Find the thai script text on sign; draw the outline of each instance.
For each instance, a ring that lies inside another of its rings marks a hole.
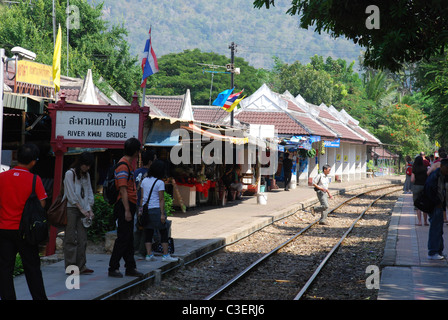
[[[132,137],[138,138],[139,122],[139,114],[125,113],[115,113],[72,111],[57,111],[55,137],[62,136],[66,139],[75,140],[88,140],[92,139],[110,141],[124,141]]]
[[[50,66],[34,62],[23,60],[19,60],[17,63],[17,69],[16,80],[17,82],[30,84],[47,87],[53,87],[52,66]]]

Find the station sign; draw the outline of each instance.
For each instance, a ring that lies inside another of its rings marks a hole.
[[[46,87],[54,87],[53,81],[52,70],[52,66],[25,60],[18,60],[17,63],[17,67],[16,80],[17,82]]]
[[[79,140],[94,139],[106,141],[124,141],[132,137],[139,138],[139,128],[140,118],[139,114],[110,112],[106,113],[102,112],[89,112],[65,110],[63,111],[57,111],[55,132],[54,133],[56,137],[59,136],[72,140]]]

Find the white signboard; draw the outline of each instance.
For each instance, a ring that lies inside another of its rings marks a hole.
[[[131,113],[116,113],[73,111],[65,111],[57,111],[55,137],[62,136],[66,139],[71,140],[85,140],[124,141],[130,138],[134,137],[138,138],[139,128],[139,114]]]
[[[261,138],[261,139],[266,138],[274,138],[275,134],[275,126],[273,125],[264,125],[254,124],[250,124],[250,135]]]

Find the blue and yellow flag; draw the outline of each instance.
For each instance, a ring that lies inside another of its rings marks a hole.
[[[231,112],[233,111],[235,107],[239,104],[240,101],[244,99],[246,95],[245,94],[242,98],[238,99],[235,100],[228,109],[225,110],[230,113]]]
[[[223,107],[227,100],[231,94],[233,92],[234,88],[223,91],[224,92],[219,93],[219,94],[217,98],[213,101],[212,105],[216,106]]]

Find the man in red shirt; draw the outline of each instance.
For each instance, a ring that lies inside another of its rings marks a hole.
[[[16,256],[18,251],[21,257],[28,286],[31,294],[34,300],[45,300],[47,299],[40,267],[40,262],[38,245],[30,245],[21,238],[19,234],[19,227],[24,207],[26,202],[32,191],[33,178],[34,176],[30,171],[38,161],[39,151],[38,146],[28,143],[21,146],[18,150],[18,165],[14,168],[8,171],[0,173],[0,298],[3,300],[16,300],[13,278],[13,274]],[[37,175],[35,192],[40,200],[43,207],[45,206],[46,193],[40,177]]]
[[[125,162],[115,169],[115,181],[116,185],[119,190],[119,194],[118,199],[114,206],[114,216],[118,219],[117,234],[117,238],[115,241],[109,264],[108,276],[120,278],[124,276],[119,270],[119,263],[122,257],[125,262],[126,275],[139,277],[144,275],[136,270],[136,264],[134,256],[133,234],[134,222],[134,217],[137,207],[137,195],[134,174],[134,163],[140,152],[141,144],[139,140],[135,138],[129,138],[124,145],[124,155],[119,162]]]

